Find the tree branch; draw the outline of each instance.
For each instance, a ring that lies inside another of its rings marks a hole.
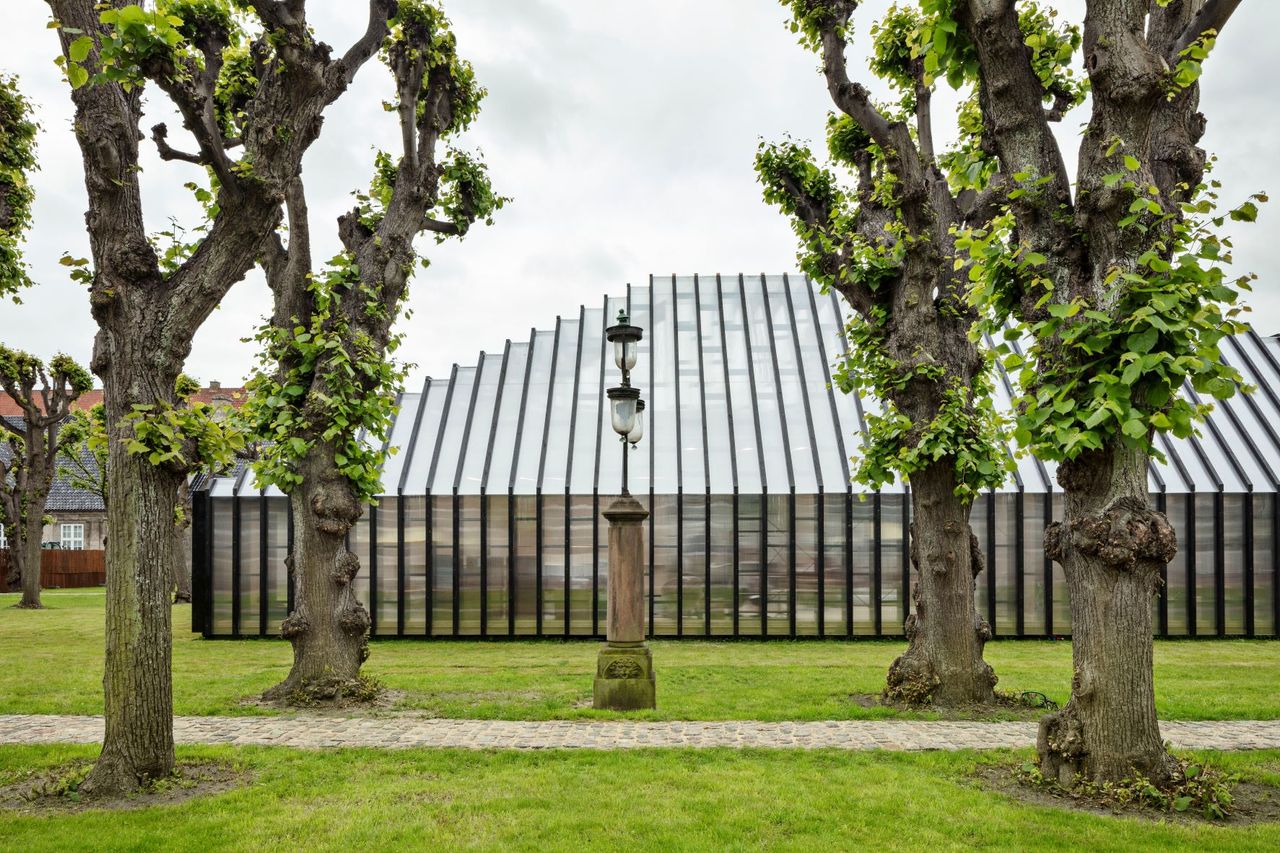
[[[465,234],[467,229],[463,226],[456,223],[437,220],[427,217],[423,223],[423,230],[439,234],[451,236],[459,236]]]
[[[202,166],[209,165],[208,161],[200,155],[189,153],[172,148],[167,141],[168,129],[163,122],[152,127],[152,137],[161,159],[168,161],[180,161]]]
[[[397,0],[369,0],[369,17],[366,31],[344,54],[341,58],[330,65],[326,72],[326,87],[330,93],[328,97],[332,100],[350,85],[360,68],[374,55],[389,33],[388,21],[398,12]]]
[[[907,152],[897,151],[897,142],[894,138],[888,121],[872,104],[868,90],[860,84],[852,81],[848,76],[845,52],[845,41],[832,24],[823,29],[821,42],[822,48],[823,69],[832,99],[840,109],[856,121],[878,145],[887,150],[893,150],[901,156]]]
[[[1167,58],[1171,66],[1176,64],[1181,53],[1188,48],[1205,33],[1211,30],[1220,33],[1241,3],[1241,0],[1206,0],[1174,43]]]

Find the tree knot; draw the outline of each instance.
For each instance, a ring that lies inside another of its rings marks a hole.
[[[1083,555],[1098,560],[1117,571],[1132,571],[1142,566],[1165,566],[1177,552],[1176,533],[1164,515],[1151,509],[1139,498],[1128,496],[1118,498],[1100,513],[1072,519],[1067,522],[1065,530],[1058,524],[1051,525],[1045,535],[1046,554],[1059,562],[1068,546]]]

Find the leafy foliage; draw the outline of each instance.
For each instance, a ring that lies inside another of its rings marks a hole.
[[[145,456],[151,465],[167,467],[185,474],[198,470],[221,472],[231,465],[246,445],[246,433],[238,418],[226,416],[210,405],[191,399],[200,386],[194,379],[182,374],[174,387],[177,404],[163,401],[154,404],[136,405],[123,421],[132,434],[124,444],[130,455]]]
[[[966,233],[957,242],[973,262],[974,298],[992,310],[985,329],[998,335],[1009,320],[1024,324],[1034,342],[1025,356],[1007,343],[999,347],[1006,369],[1020,381],[1015,438],[1042,459],[1066,460],[1116,441],[1163,459],[1152,436],[1167,432],[1181,438],[1190,437],[1212,406],[1179,394],[1184,383],[1214,399],[1227,399],[1244,385],[1241,375],[1221,359],[1220,339],[1247,329],[1238,297],[1255,276],[1227,277],[1232,241],[1219,233],[1227,217],[1216,212],[1216,189],[1202,185],[1175,211],[1165,212],[1151,191],[1134,180],[1140,164],[1128,155],[1125,172],[1106,176],[1106,181],[1132,200],[1120,228],[1135,233],[1149,245],[1132,270],[1116,265],[1105,271],[1107,304],[1093,305],[1081,298],[1063,300],[1045,273],[1047,259],[1014,241],[1012,216],[1001,217],[990,230]],[[1251,221],[1265,195],[1257,194],[1228,214],[1232,219]],[[1042,292],[1035,317],[1026,317],[1018,293]]]
[[[23,236],[31,222],[31,210],[34,194],[29,182],[30,173],[38,167],[36,157],[36,138],[38,126],[33,119],[31,105],[21,93],[16,76],[0,76],[0,300],[7,298],[19,302],[17,292],[31,284],[20,247]]]
[[[355,324],[343,309],[345,300],[365,299],[365,310],[384,311],[378,295],[362,284],[359,269],[347,254],[334,257],[324,271],[310,278],[308,287],[313,307],[310,321],[285,330],[270,323],[262,325],[253,339],[262,346],[258,368],[248,384],[249,398],[245,411],[252,432],[266,443],[253,467],[260,480],[290,493],[304,482],[300,466],[317,438],[334,447],[334,462],[361,500],[371,501],[380,489],[380,473],[387,455],[381,446],[396,413],[395,392],[402,384],[406,369],[388,357],[397,350],[403,337],[392,335],[385,349]]]
[[[1231,815],[1234,804],[1232,788],[1241,778],[1236,774],[1226,774],[1207,764],[1181,759],[1171,780],[1166,785],[1158,785],[1138,771],[1130,778],[1100,783],[1082,779],[1067,788],[1045,777],[1036,764],[1029,762],[1018,767],[1017,778],[1025,785],[1057,789],[1074,798],[1095,800],[1114,807],[1140,806],[1167,813],[1199,812],[1207,820],[1224,820]]]
[[[73,488],[89,492],[99,497],[105,505],[108,499],[107,479],[108,441],[105,408],[100,402],[87,410],[81,409],[73,411],[61,427],[60,435],[63,445],[60,452],[58,473]]]

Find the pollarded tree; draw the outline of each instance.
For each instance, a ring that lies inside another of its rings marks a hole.
[[[385,37],[395,0],[370,0],[368,29],[340,56],[315,38],[306,20],[306,0],[163,0],[152,9],[126,0],[48,0],[55,21],[75,111],[74,126],[81,151],[89,203],[87,223],[93,260],[76,270],[88,286],[92,313],[99,327],[91,367],[103,381],[109,440],[105,702],[106,730],[102,754],[82,789],[86,795],[131,791],[144,780],[167,774],[173,766],[169,576],[173,564],[174,516],[180,484],[217,436],[185,417],[177,405],[176,384],[196,331],[264,250],[279,221],[286,187],[298,176],[303,155],[320,132],[324,109],[342,94]],[[139,150],[144,86],[161,90],[180,114],[195,146],[189,151],[171,147],[165,125],[153,127],[153,138],[163,158],[199,164],[212,174],[209,214],[194,243],[152,242],[145,228],[140,183]]]
[[[288,563],[294,581],[296,608],[281,624],[281,633],[293,643],[294,661],[289,676],[265,696],[286,701],[351,697],[368,651],[369,614],[350,586],[361,563],[346,547],[346,535],[378,490],[384,454],[380,449],[390,424],[403,371],[391,360],[401,338],[393,332],[418,256],[413,240],[426,231],[438,237],[463,236],[476,220],[487,220],[507,199],[494,195],[482,162],[445,145],[476,118],[483,95],[469,63],[459,59],[449,22],[435,4],[403,0],[381,53],[394,78],[401,137],[400,157],[379,153],[372,187],[337,224],[344,251],[313,273],[305,190],[300,176],[290,183],[287,194],[288,244],[280,239],[262,258],[275,303],[272,321],[259,331],[263,364],[250,384],[249,416],[262,443],[258,475],[290,496],[297,535]]]
[[[36,169],[36,138],[38,127],[32,117],[31,106],[21,92],[16,78],[0,75],[0,299],[18,300],[18,292],[31,284],[21,252],[21,244],[31,221],[31,206],[34,194],[29,182],[30,173]]]
[[[1215,194],[1205,186],[1206,155],[1197,146],[1206,122],[1198,111],[1200,67],[1240,0],[1090,1],[1083,19],[1083,60],[1090,84],[1092,111],[1080,134],[1074,186],[1058,141],[1050,130],[1032,46],[1018,27],[1017,10],[1010,0],[928,0],[955,31],[939,61],[977,68],[984,145],[1006,177],[1007,212],[989,230],[966,237],[976,276],[997,323],[1016,319],[1035,342],[1025,360],[1013,351],[1007,363],[1021,374],[1017,438],[1039,456],[1059,461],[1058,479],[1065,492],[1065,521],[1046,530],[1045,549],[1064,569],[1071,602],[1074,670],[1070,703],[1041,722],[1039,741],[1041,770],[1052,779],[1110,781],[1140,772],[1161,785],[1179,772],[1162,743],[1154,704],[1151,605],[1164,566],[1176,552],[1176,536],[1166,517],[1149,506],[1148,469],[1156,432],[1188,437],[1208,408],[1179,395],[1184,382],[1214,398],[1230,397],[1241,378],[1220,359],[1219,340],[1243,328],[1235,302],[1248,277],[1232,283],[1221,266],[1230,261],[1229,242],[1216,233],[1227,216],[1215,214]],[[1253,220],[1257,197],[1229,214],[1233,219]]]
[[[989,362],[971,337],[978,315],[970,300],[968,262],[956,250],[953,232],[985,223],[991,215],[990,195],[974,192],[982,162],[973,156],[971,134],[956,151],[935,155],[931,97],[938,71],[923,42],[936,25],[937,16],[895,6],[875,28],[871,71],[894,87],[901,101],[888,107],[875,106],[866,88],[850,79],[845,54],[855,0],[785,0],[802,43],[820,55],[829,93],[840,113],[829,118],[828,146],[832,161],[853,170],[857,188],[845,188],[832,171],[816,164],[810,150],[793,142],[761,145],[756,163],[766,200],[783,208],[801,241],[800,265],[812,278],[841,294],[854,313],[848,328],[850,347],[839,374],[845,391],[868,391],[883,402],[883,413],[867,417],[869,434],[855,477],[875,488],[902,476],[912,486],[911,558],[918,575],[914,613],[907,618],[908,649],[890,668],[886,694],[907,702],[959,705],[992,701],[996,678],[981,653],[991,631],[974,607],[974,580],[984,563],[968,521],[972,500],[982,489],[1000,485],[1009,465],[990,398]],[[1039,57],[1046,73],[1044,86],[1077,100],[1081,91],[1056,59],[1059,43],[1076,38],[1070,31],[1055,31],[1047,17],[1033,14],[1025,22],[1044,42]]]
[[[36,609],[43,607],[40,598],[41,542],[45,507],[57,470],[57,457],[67,439],[59,434],[61,426],[70,414],[72,404],[93,387],[92,376],[65,353],[56,355],[47,366],[38,357],[0,345],[0,386],[22,411],[21,423],[0,417],[0,433],[7,437],[7,451],[0,460],[0,520],[9,541],[13,571],[8,583],[20,580],[23,595],[17,607]]]

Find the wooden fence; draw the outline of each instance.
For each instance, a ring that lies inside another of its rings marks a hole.
[[[95,587],[105,585],[105,550],[72,550],[44,549],[41,555],[41,586],[46,589]],[[4,578],[8,575],[10,556],[8,550],[0,550],[0,593],[9,591]]]

